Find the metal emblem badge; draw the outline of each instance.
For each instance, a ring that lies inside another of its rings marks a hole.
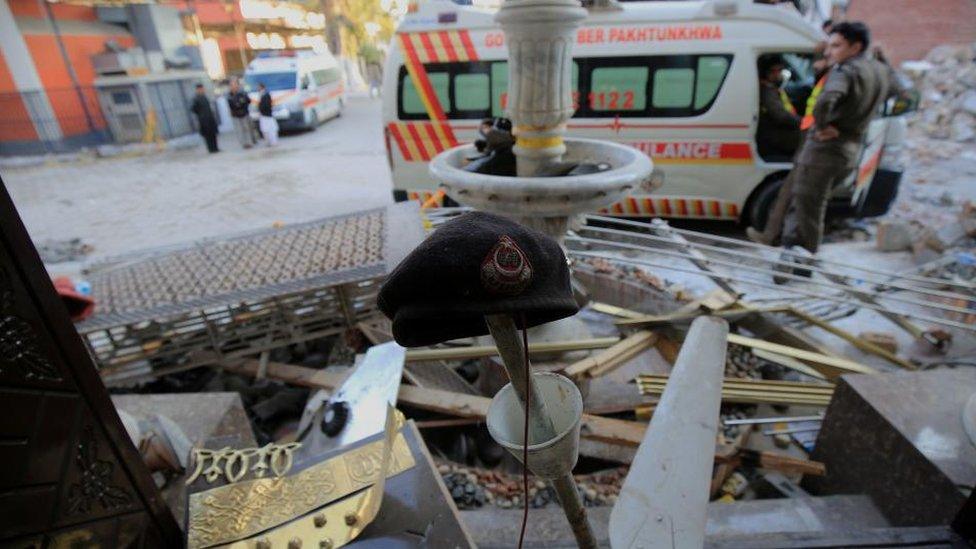
[[[481,265],[481,281],[484,288],[490,293],[505,295],[516,295],[520,293],[532,282],[533,268],[526,255],[510,237],[503,235],[487,254]]]

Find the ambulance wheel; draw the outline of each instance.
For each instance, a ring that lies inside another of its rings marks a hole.
[[[319,124],[319,120],[317,112],[314,108],[310,112],[310,120],[306,124],[306,131],[314,131],[318,128]]]
[[[750,200],[746,215],[743,220],[746,224],[758,230],[762,230],[766,225],[770,211],[783,184],[786,178],[786,173],[772,175],[753,196]]]

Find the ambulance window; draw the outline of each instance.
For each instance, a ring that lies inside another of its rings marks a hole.
[[[695,70],[688,68],[663,68],[655,71],[653,85],[652,105],[656,108],[686,108],[691,107],[695,80]]]
[[[697,82],[695,92],[694,109],[700,109],[710,104],[717,94],[723,81],[728,68],[729,62],[727,58],[723,56],[703,56],[698,59],[697,76]]]
[[[474,73],[472,74],[459,74],[454,77],[454,95],[455,101],[454,108],[457,110],[470,111],[474,110],[481,111],[486,111],[490,106],[490,96],[489,75],[484,73]]]
[[[646,93],[649,68],[645,67],[603,67],[593,69],[591,73],[591,90],[587,97],[590,109],[594,111],[641,111],[645,109],[646,103]]]
[[[339,80],[341,76],[338,68],[331,68],[329,69],[319,69],[312,72],[313,79],[319,87]]]
[[[405,113],[410,114],[426,114],[426,109],[421,99],[419,94],[414,86],[412,78],[403,78],[402,106]],[[439,102],[443,106],[449,106],[449,96],[448,92],[449,76],[447,72],[428,72],[428,77],[431,85],[434,90]]]
[[[503,116],[504,106],[503,99],[507,93],[508,75],[508,69],[507,62],[499,62],[491,64],[491,110],[492,116],[496,117]]]

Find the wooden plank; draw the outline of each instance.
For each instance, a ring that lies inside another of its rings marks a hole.
[[[419,429],[441,428],[452,427],[458,427],[482,424],[484,422],[480,419],[476,418],[452,418],[448,419],[426,420],[416,421],[415,423]]]
[[[842,374],[851,373],[871,374],[878,373],[875,369],[851,360],[838,357],[834,357],[789,346],[735,334],[728,334],[728,341],[735,344],[776,353],[814,364],[815,368],[830,379],[834,379]]]
[[[591,302],[589,305],[590,308],[598,312],[608,315],[634,319],[646,317],[645,314],[609,304],[600,302]]]
[[[823,463],[789,456],[772,452],[743,449],[732,457],[716,456],[716,463],[726,463],[730,462],[748,466],[752,466],[775,470],[787,473],[801,473],[816,476],[822,476],[826,474],[826,468]]]
[[[759,349],[752,349],[752,353],[757,357],[764,360],[775,363],[794,370],[808,376],[818,379],[824,380],[828,379],[824,375],[814,368],[803,363],[791,357]]]
[[[422,409],[459,417],[483,419],[487,414],[491,399],[486,397],[456,393],[401,384],[397,402]],[[592,415],[584,413],[581,428],[581,436],[589,439],[630,446],[639,446],[647,424]],[[288,383],[308,387],[335,390],[344,379],[345,375],[293,365],[269,362],[267,369],[267,377]],[[258,360],[249,360],[234,364],[222,366],[225,370],[244,375],[254,376],[257,372]]]
[[[405,364],[403,375],[414,385],[424,387],[476,395],[480,393],[453,369],[443,361],[419,361]]]
[[[589,377],[597,377],[607,373],[627,362],[654,344],[657,340],[657,336],[649,331],[640,331],[628,337],[614,345],[594,355],[579,361],[566,368],[563,373],[569,377],[574,378],[585,375]]]
[[[917,370],[918,366],[901,358],[887,350],[837,327],[828,322],[799,310],[795,308],[790,307],[787,312],[792,315],[808,323],[813,324],[822,329],[850,343],[862,351],[870,353],[880,357],[896,365],[909,370]]]
[[[434,389],[428,389],[401,384],[397,402],[448,415],[480,421],[486,416],[491,399],[479,396],[458,394]],[[608,418],[584,413],[581,422],[581,438],[594,442],[629,447],[637,447],[643,439],[647,427],[645,423]],[[268,362],[267,376],[287,383],[319,389],[335,390],[342,382],[346,375],[299,366],[273,362]],[[770,467],[804,472],[822,470],[822,464],[792,458],[778,459],[766,458],[762,461]],[[244,375],[255,376],[258,366],[256,359],[223,366],[225,370]],[[716,455],[717,463],[730,458],[720,451]]]
[[[498,351],[494,345],[449,348],[427,349],[412,349],[407,351],[406,362],[419,361],[442,360],[462,360],[498,356]],[[600,349],[610,347],[621,340],[616,337],[607,337],[581,340],[537,343],[530,343],[529,350],[530,355],[551,353],[555,352]]]
[[[683,312],[664,315],[643,315],[637,314],[625,316],[614,322],[617,326],[638,327],[645,327],[649,328],[665,326],[682,325],[690,324],[694,319],[705,314],[722,318],[734,323],[739,320],[753,314],[761,313],[786,312],[787,307],[754,308],[745,307],[733,309],[720,310],[709,312],[705,311]]]

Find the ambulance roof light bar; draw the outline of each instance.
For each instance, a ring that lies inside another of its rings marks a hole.
[[[733,16],[737,14],[739,10],[739,0],[717,0],[713,2],[713,11],[716,16],[727,17]]]

